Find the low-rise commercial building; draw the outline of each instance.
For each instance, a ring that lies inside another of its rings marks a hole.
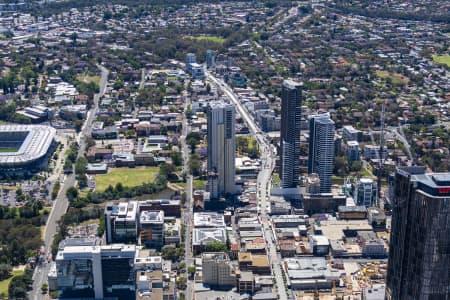
[[[326,237],[322,235],[313,235],[309,237],[309,242],[313,250],[313,254],[316,256],[323,256],[328,255],[329,251],[329,247],[330,245],[327,237]]]
[[[330,193],[316,193],[314,194],[305,194],[303,197],[303,206],[305,213],[310,215],[318,213],[333,213],[337,211],[339,206],[345,206],[347,198],[345,195],[337,195]]]
[[[180,200],[158,199],[153,199],[151,200],[139,201],[139,211],[140,213],[144,211],[164,211],[164,215],[166,216],[175,217],[180,217],[181,215],[181,207]]]
[[[221,214],[214,212],[197,212],[195,213],[194,214],[194,227],[199,228],[210,228],[221,227],[225,227],[225,223],[223,214]]]
[[[326,261],[325,258],[319,257],[301,257],[299,258],[289,258],[284,261],[289,279],[290,285],[293,290],[301,290],[332,289],[333,281],[338,282],[339,278],[339,272],[331,270]]]
[[[263,275],[267,275],[271,274],[271,270],[267,255],[254,254],[247,252],[240,252],[238,255],[239,270],[244,271],[250,271],[256,274]]]
[[[226,234],[225,228],[194,228],[193,232],[192,243],[194,252],[198,253],[203,251],[208,243],[215,242],[220,242],[225,243],[227,239]]]

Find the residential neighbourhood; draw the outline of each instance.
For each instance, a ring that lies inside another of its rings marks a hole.
[[[58,1],[0,4],[0,299],[143,299],[147,300],[218,299],[289,300],[304,299],[449,299],[448,285],[450,218],[450,102],[449,3],[445,1],[287,1],[176,1],[172,3],[132,0],[107,2],[100,0],[90,2]]]

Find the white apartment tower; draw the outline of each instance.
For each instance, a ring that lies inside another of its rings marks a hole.
[[[212,199],[217,199],[224,196],[235,193],[235,130],[235,111],[233,105],[220,101],[213,101],[209,106],[207,113],[207,141],[208,139],[207,151],[208,189]]]

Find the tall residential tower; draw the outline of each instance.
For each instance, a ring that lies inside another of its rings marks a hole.
[[[281,166],[280,175],[283,188],[294,188],[299,184],[300,168],[300,137],[301,107],[302,101],[301,90],[302,86],[301,83],[290,80],[284,80],[282,87],[281,123],[281,132],[280,136],[281,152]]]
[[[220,101],[215,101],[209,104],[207,115],[207,141],[208,139],[207,151],[208,163],[207,161],[208,179],[208,190],[212,199],[216,199],[230,194],[234,194],[236,189],[235,184],[235,111],[233,105]]]
[[[386,300],[392,300],[403,299],[407,300],[418,299],[424,300],[439,299],[450,299],[450,173],[425,174],[425,169],[421,167],[405,167],[397,170],[394,182],[393,209],[387,279],[386,284]]]
[[[318,173],[320,180],[320,193],[328,193],[331,191],[332,177],[334,165],[334,143],[335,125],[331,118],[329,113],[314,115],[309,118],[310,125],[309,142],[308,171],[309,174],[314,173]]]

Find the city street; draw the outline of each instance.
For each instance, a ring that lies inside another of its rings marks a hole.
[[[268,222],[269,218],[268,214],[270,209],[267,200],[270,196],[271,178],[272,173],[275,166],[275,156],[270,145],[256,124],[253,118],[243,106],[236,95],[227,84],[223,82],[223,80],[215,78],[210,72],[206,72],[208,79],[215,83],[228,97],[234,105],[237,111],[248,125],[250,131],[256,139],[262,152],[261,159],[261,164],[265,167],[258,173],[257,183],[259,198],[259,202],[261,209],[260,219],[263,226],[263,232],[268,248],[269,259],[272,264],[272,271],[275,278],[278,292],[280,299],[288,299],[288,296],[286,292],[286,287],[283,280],[282,273],[281,259],[277,253],[276,246],[272,241],[274,238],[272,230],[265,230],[269,228]],[[276,257],[275,261],[272,257]]]
[[[188,160],[189,160],[190,149],[186,142],[186,136],[190,133],[190,128],[189,123],[185,115],[183,119],[181,140],[182,144],[183,166],[183,172],[186,176],[186,190],[185,188],[186,196],[185,209],[183,215],[183,219],[182,221],[185,227],[185,258],[186,268],[195,265],[192,251],[192,247],[193,215],[193,203],[192,199],[193,185],[193,176],[189,174]],[[188,279],[187,281],[186,294],[185,292],[186,299],[194,299],[194,284],[193,280]],[[185,102],[184,110],[186,111],[190,104],[190,99],[187,95],[186,90],[183,93],[183,98]]]
[[[48,217],[43,236],[44,245],[47,250],[47,254],[51,254],[51,248],[55,234],[57,233],[57,222],[67,211],[69,204],[68,200],[66,196],[66,192],[69,187],[74,186],[76,182],[74,174],[69,174],[62,185],[58,195],[54,202],[52,209]],[[100,92],[94,96],[94,107],[89,112],[84,125],[77,139],[79,143],[78,157],[83,155],[85,147],[85,137],[90,136],[91,127],[94,117],[98,111],[98,102],[105,92],[108,75],[108,70],[102,66],[98,66],[101,70]],[[47,275],[50,269],[50,263],[44,262],[39,262],[33,275],[33,288],[29,294],[29,298],[35,300],[45,299],[45,295],[42,294],[41,287],[43,283],[47,282]],[[63,172],[62,168],[60,168],[59,172]]]

